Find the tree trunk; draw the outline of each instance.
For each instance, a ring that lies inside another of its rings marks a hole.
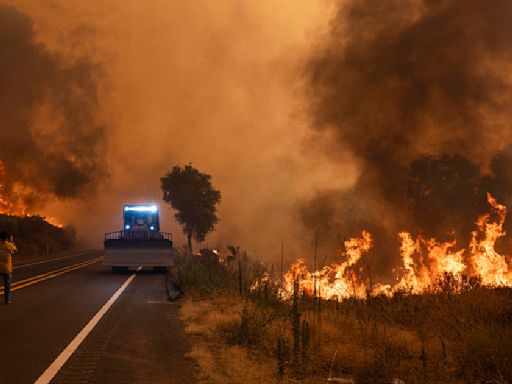
[[[190,230],[187,234],[188,246],[189,252],[192,253],[192,233]]]

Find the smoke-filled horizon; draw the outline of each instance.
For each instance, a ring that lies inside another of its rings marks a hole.
[[[373,233],[378,264],[386,271],[398,254],[397,231],[405,230],[446,239],[455,236],[462,242],[467,241],[477,216],[486,210],[485,192],[491,192],[504,204],[510,203],[510,118],[511,80],[508,60],[512,52],[509,2],[497,0],[491,8],[484,0],[338,1],[274,2],[200,1],[189,4],[159,0],[99,2],[54,0],[38,3],[14,0],[0,10],[6,21],[0,35],[14,60],[4,65],[0,75],[10,92],[21,97],[1,100],[0,108],[4,110],[2,160],[5,166],[4,193],[22,197],[24,203],[74,226],[93,245],[100,245],[103,233],[120,229],[122,204],[153,201],[161,205],[163,229],[174,233],[178,244],[185,241],[169,207],[162,202],[159,180],[173,165],[190,163],[212,176],[213,185],[223,193],[218,227],[205,241],[211,247],[235,243],[265,261],[277,260],[284,241],[288,261],[300,257],[312,258],[316,248],[318,263],[336,258],[344,240],[365,229]]]
[[[48,198],[76,198],[92,191],[106,174],[103,153],[104,128],[95,119],[98,106],[92,63],[86,60],[76,60],[69,62],[57,53],[51,52],[42,44],[36,41],[32,20],[13,6],[0,5],[0,83],[2,87],[0,103],[1,128],[0,132],[1,174],[1,193],[9,199],[0,201],[1,208],[18,212],[21,206],[24,210],[39,209]]]
[[[393,259],[389,254],[398,255],[397,231],[406,230],[443,239],[456,237],[461,246],[466,246],[478,215],[487,211],[486,192],[494,193],[502,203],[511,203],[510,187],[512,180],[509,167],[511,156],[511,112],[512,92],[509,60],[512,53],[512,2],[501,0],[491,3],[481,0],[412,1],[390,0],[386,1],[342,1],[333,19],[329,36],[309,62],[309,96],[312,126],[321,132],[328,132],[336,137],[338,147],[331,158],[336,162],[338,153],[347,153],[357,165],[358,177],[352,188],[321,193],[304,205],[303,214],[312,229],[318,228],[323,219],[319,212],[330,212],[327,223],[342,238],[357,235],[363,229],[370,230],[376,237],[376,252],[380,257],[380,265],[389,264]]]
[[[161,200],[159,180],[173,165],[189,163],[212,176],[213,185],[222,192],[223,199],[219,208],[220,222],[206,241],[210,247],[234,243],[264,260],[277,258],[284,241],[287,256],[291,259],[311,252],[302,227],[295,214],[297,202],[310,197],[323,188],[349,185],[355,174],[351,164],[330,162],[318,149],[330,147],[329,140],[309,130],[307,118],[303,113],[303,71],[313,38],[325,28],[331,5],[327,2],[306,1],[299,8],[294,1],[275,2],[201,1],[191,3],[160,1],[119,1],[100,3],[85,1],[47,1],[39,3],[17,0],[8,2],[33,26],[28,42],[50,56],[59,58],[56,64],[71,67],[82,63],[90,68],[91,86],[78,92],[84,99],[97,101],[89,119],[102,127],[104,135],[99,137],[91,160],[104,166],[107,177],[92,167],[89,174],[96,192],[78,186],[76,197],[61,196],[50,190],[46,199],[39,203],[40,211],[75,226],[79,233],[94,245],[101,245],[103,233],[120,229],[123,203],[158,202],[162,208],[162,229],[173,232],[178,244],[184,242],[180,227],[172,220],[173,213]],[[73,139],[74,135],[58,132],[50,137],[58,148],[71,149],[61,138]],[[32,119],[36,116],[33,111],[24,113]]]

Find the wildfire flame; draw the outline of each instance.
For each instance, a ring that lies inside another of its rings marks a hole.
[[[32,216],[40,216],[35,213],[30,211],[27,206],[22,203],[18,201],[14,203],[6,196],[5,185],[2,181],[6,179],[6,171],[4,163],[0,160],[0,214],[29,217]],[[45,221],[54,226],[59,228],[63,228],[64,226],[56,217],[47,216],[43,217]]]
[[[282,299],[292,298],[295,283],[303,293],[329,300],[343,300],[351,297],[364,298],[370,295],[382,294],[391,295],[399,291],[407,293],[417,294],[439,290],[439,283],[448,277],[453,290],[461,290],[469,279],[479,281],[481,285],[491,287],[505,286],[512,287],[512,272],[506,256],[496,252],[495,245],[497,240],[506,235],[503,229],[507,208],[497,202],[495,198],[488,193],[487,200],[490,206],[490,212],[479,217],[476,223],[477,229],[472,232],[472,238],[468,247],[457,249],[456,241],[439,242],[435,239],[426,239],[421,236],[415,238],[408,232],[402,232],[398,234],[401,244],[399,250],[402,264],[398,271],[396,283],[392,285],[372,284],[367,256],[373,246],[372,235],[364,230],[360,237],[352,238],[344,242],[344,250],[341,254],[342,262],[334,263],[312,273],[303,259],[295,261],[279,282],[271,282],[268,274],[253,284],[253,290],[270,282],[276,285]]]
[[[65,226],[57,218],[50,216],[44,216],[44,220],[48,223],[54,226],[59,228],[63,228]]]
[[[507,212],[507,208],[499,203],[488,193],[488,201],[492,208],[492,212],[497,216],[497,221],[490,221],[491,214],[486,214],[480,217],[477,222],[478,231],[473,231],[470,245],[471,259],[474,268],[482,279],[482,283],[486,285],[512,286],[512,274],[509,269],[505,256],[501,255],[495,250],[494,246],[498,238],[506,236],[502,228]],[[478,238],[481,233],[485,234],[484,238],[479,241]]]

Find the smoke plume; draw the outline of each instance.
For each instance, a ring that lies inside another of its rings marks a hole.
[[[105,172],[101,150],[105,130],[96,120],[97,100],[93,64],[86,60],[68,60],[51,51],[36,39],[32,19],[12,6],[0,5],[0,82],[2,89],[0,96],[0,156],[2,176],[1,189],[3,209],[16,212],[39,207],[46,200],[78,197],[93,189]]]
[[[94,186],[99,174],[87,172],[104,163],[110,177],[96,195],[88,194],[83,198],[59,200],[44,205],[43,213],[75,226],[79,234],[89,240],[92,246],[101,247],[104,233],[122,229],[122,204],[152,202],[160,205],[162,230],[173,233],[176,246],[187,243],[169,205],[163,202],[159,179],[175,165],[189,163],[212,176],[212,183],[222,194],[223,200],[219,207],[220,222],[204,243],[193,247],[236,245],[261,259],[278,261],[283,241],[286,261],[303,255],[302,227],[294,216],[295,202],[324,187],[341,187],[352,181],[353,165],[332,163],[315,151],[301,152],[304,137],[310,134],[306,119],[300,114],[302,67],[309,52],[310,37],[324,25],[324,3],[317,0],[298,3],[294,0],[273,1],[203,0],[184,2],[161,0],[114,0],[105,2],[56,0],[36,2],[32,0],[8,0],[33,20],[34,38],[26,39],[56,67],[83,69],[84,78],[73,72],[59,73],[60,78],[85,89],[78,93],[94,119],[89,128],[97,127],[96,121],[105,122],[104,142],[99,133],[95,146],[87,147],[96,154],[77,168],[94,180],[89,185]],[[40,79],[50,90],[55,86],[53,80],[49,84]],[[351,177],[338,178],[340,171]],[[86,90],[96,90],[97,97]]]
[[[511,104],[511,4],[504,0],[489,3],[482,0],[340,1],[333,11],[328,1],[243,2],[232,0],[182,2],[119,0],[105,2],[8,0],[20,10],[2,6],[2,61],[0,73],[3,89],[0,106],[3,115],[0,152],[7,178],[4,188],[29,200],[49,196],[67,198],[44,205],[44,212],[71,223],[96,246],[106,232],[121,229],[121,208],[124,203],[162,202],[158,179],[176,164],[191,164],[212,176],[213,185],[224,194],[219,211],[221,221],[204,245],[237,244],[266,260],[278,259],[283,241],[287,258],[312,256],[315,243],[329,243],[329,248],[318,250],[320,262],[347,238],[367,229],[375,236],[375,250],[385,248],[396,255],[396,230],[409,229],[431,235],[453,236],[452,231],[467,233],[479,212],[486,210],[485,192],[493,192],[501,203],[510,204],[509,145]],[[177,245],[184,239],[170,209],[161,204],[163,230],[174,232]],[[307,61],[307,111],[312,120],[301,118],[303,65]],[[97,196],[86,193],[102,180],[107,168],[110,177]],[[304,201],[296,216],[297,201]]]
[[[497,193],[504,203],[510,202],[511,177],[502,161],[511,155],[505,147],[511,141],[512,91],[510,59],[512,55],[512,2],[505,0],[490,2],[483,0],[421,0],[341,1],[331,22],[331,30],[325,42],[319,46],[309,64],[309,95],[312,124],[318,130],[335,134],[339,146],[331,155],[334,160],[340,153],[348,152],[358,167],[359,174],[353,187],[337,194],[339,206],[354,206],[354,200],[360,207],[361,219],[346,228],[344,235],[352,236],[370,223],[380,228],[381,245],[391,246],[399,229],[419,230],[430,236],[440,236],[467,231],[480,211],[485,210],[485,191]],[[345,214],[338,209],[339,220],[344,221]]]

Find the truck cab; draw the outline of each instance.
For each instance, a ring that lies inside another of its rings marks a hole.
[[[125,205],[123,211],[124,230],[139,231],[160,231],[158,208],[156,205]]]

